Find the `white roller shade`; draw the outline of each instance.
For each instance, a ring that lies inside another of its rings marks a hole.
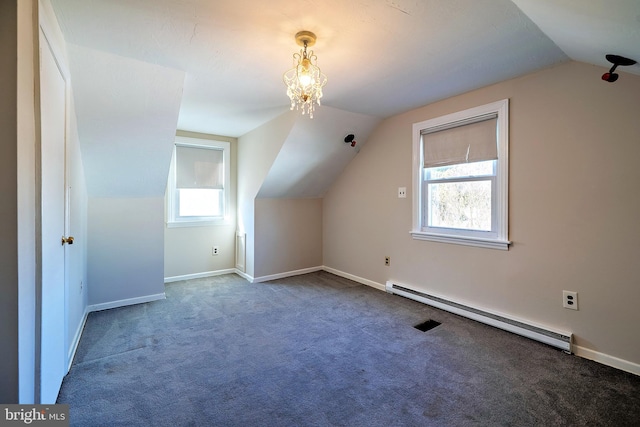
[[[467,122],[442,129],[431,129],[422,134],[424,149],[424,167],[427,168],[497,159],[497,116],[482,117],[479,121]]]
[[[223,189],[224,183],[223,150],[182,146],[176,146],[176,188],[181,189]]]

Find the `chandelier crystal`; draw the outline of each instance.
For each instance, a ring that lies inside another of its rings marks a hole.
[[[283,80],[287,87],[287,94],[291,101],[291,110],[296,109],[301,109],[303,114],[309,114],[310,118],[313,118],[314,104],[321,105],[320,100],[323,95],[322,88],[327,84],[327,78],[316,64],[317,60],[317,56],[311,51],[307,51],[307,47],[314,46],[317,37],[312,32],[304,31],[300,31],[295,36],[296,41],[302,48],[299,53],[293,53],[293,68],[284,73]]]

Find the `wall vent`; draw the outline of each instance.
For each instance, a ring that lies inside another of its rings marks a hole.
[[[523,336],[536,340],[563,350],[568,353],[571,353],[572,333],[553,331],[509,318],[503,315],[492,313],[461,304],[439,297],[427,294],[387,280],[385,288],[387,292],[415,300],[440,309],[489,325]]]

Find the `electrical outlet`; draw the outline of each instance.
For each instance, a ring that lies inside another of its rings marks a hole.
[[[390,266],[390,258],[391,257],[387,256],[385,258],[385,266]]]
[[[219,254],[219,250],[218,246],[214,246],[213,248],[212,246],[212,255],[215,256]]]
[[[398,190],[398,198],[406,198],[406,187],[399,187]]]
[[[569,291],[563,290],[563,307],[568,309],[577,310],[578,310],[578,293],[574,291]]]
[[[80,284],[80,291],[82,294],[83,288],[83,282],[81,279]]]

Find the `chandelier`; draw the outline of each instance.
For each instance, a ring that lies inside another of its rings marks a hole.
[[[295,35],[295,39],[298,45],[303,46],[299,53],[293,53],[293,68],[284,73],[283,80],[287,87],[287,94],[291,101],[291,110],[296,109],[301,109],[303,115],[308,113],[311,119],[313,118],[314,104],[321,105],[319,100],[323,97],[322,88],[326,85],[327,79],[316,64],[317,58],[313,51],[307,52],[307,47],[315,45],[316,37],[314,33],[307,31],[300,31]]]

